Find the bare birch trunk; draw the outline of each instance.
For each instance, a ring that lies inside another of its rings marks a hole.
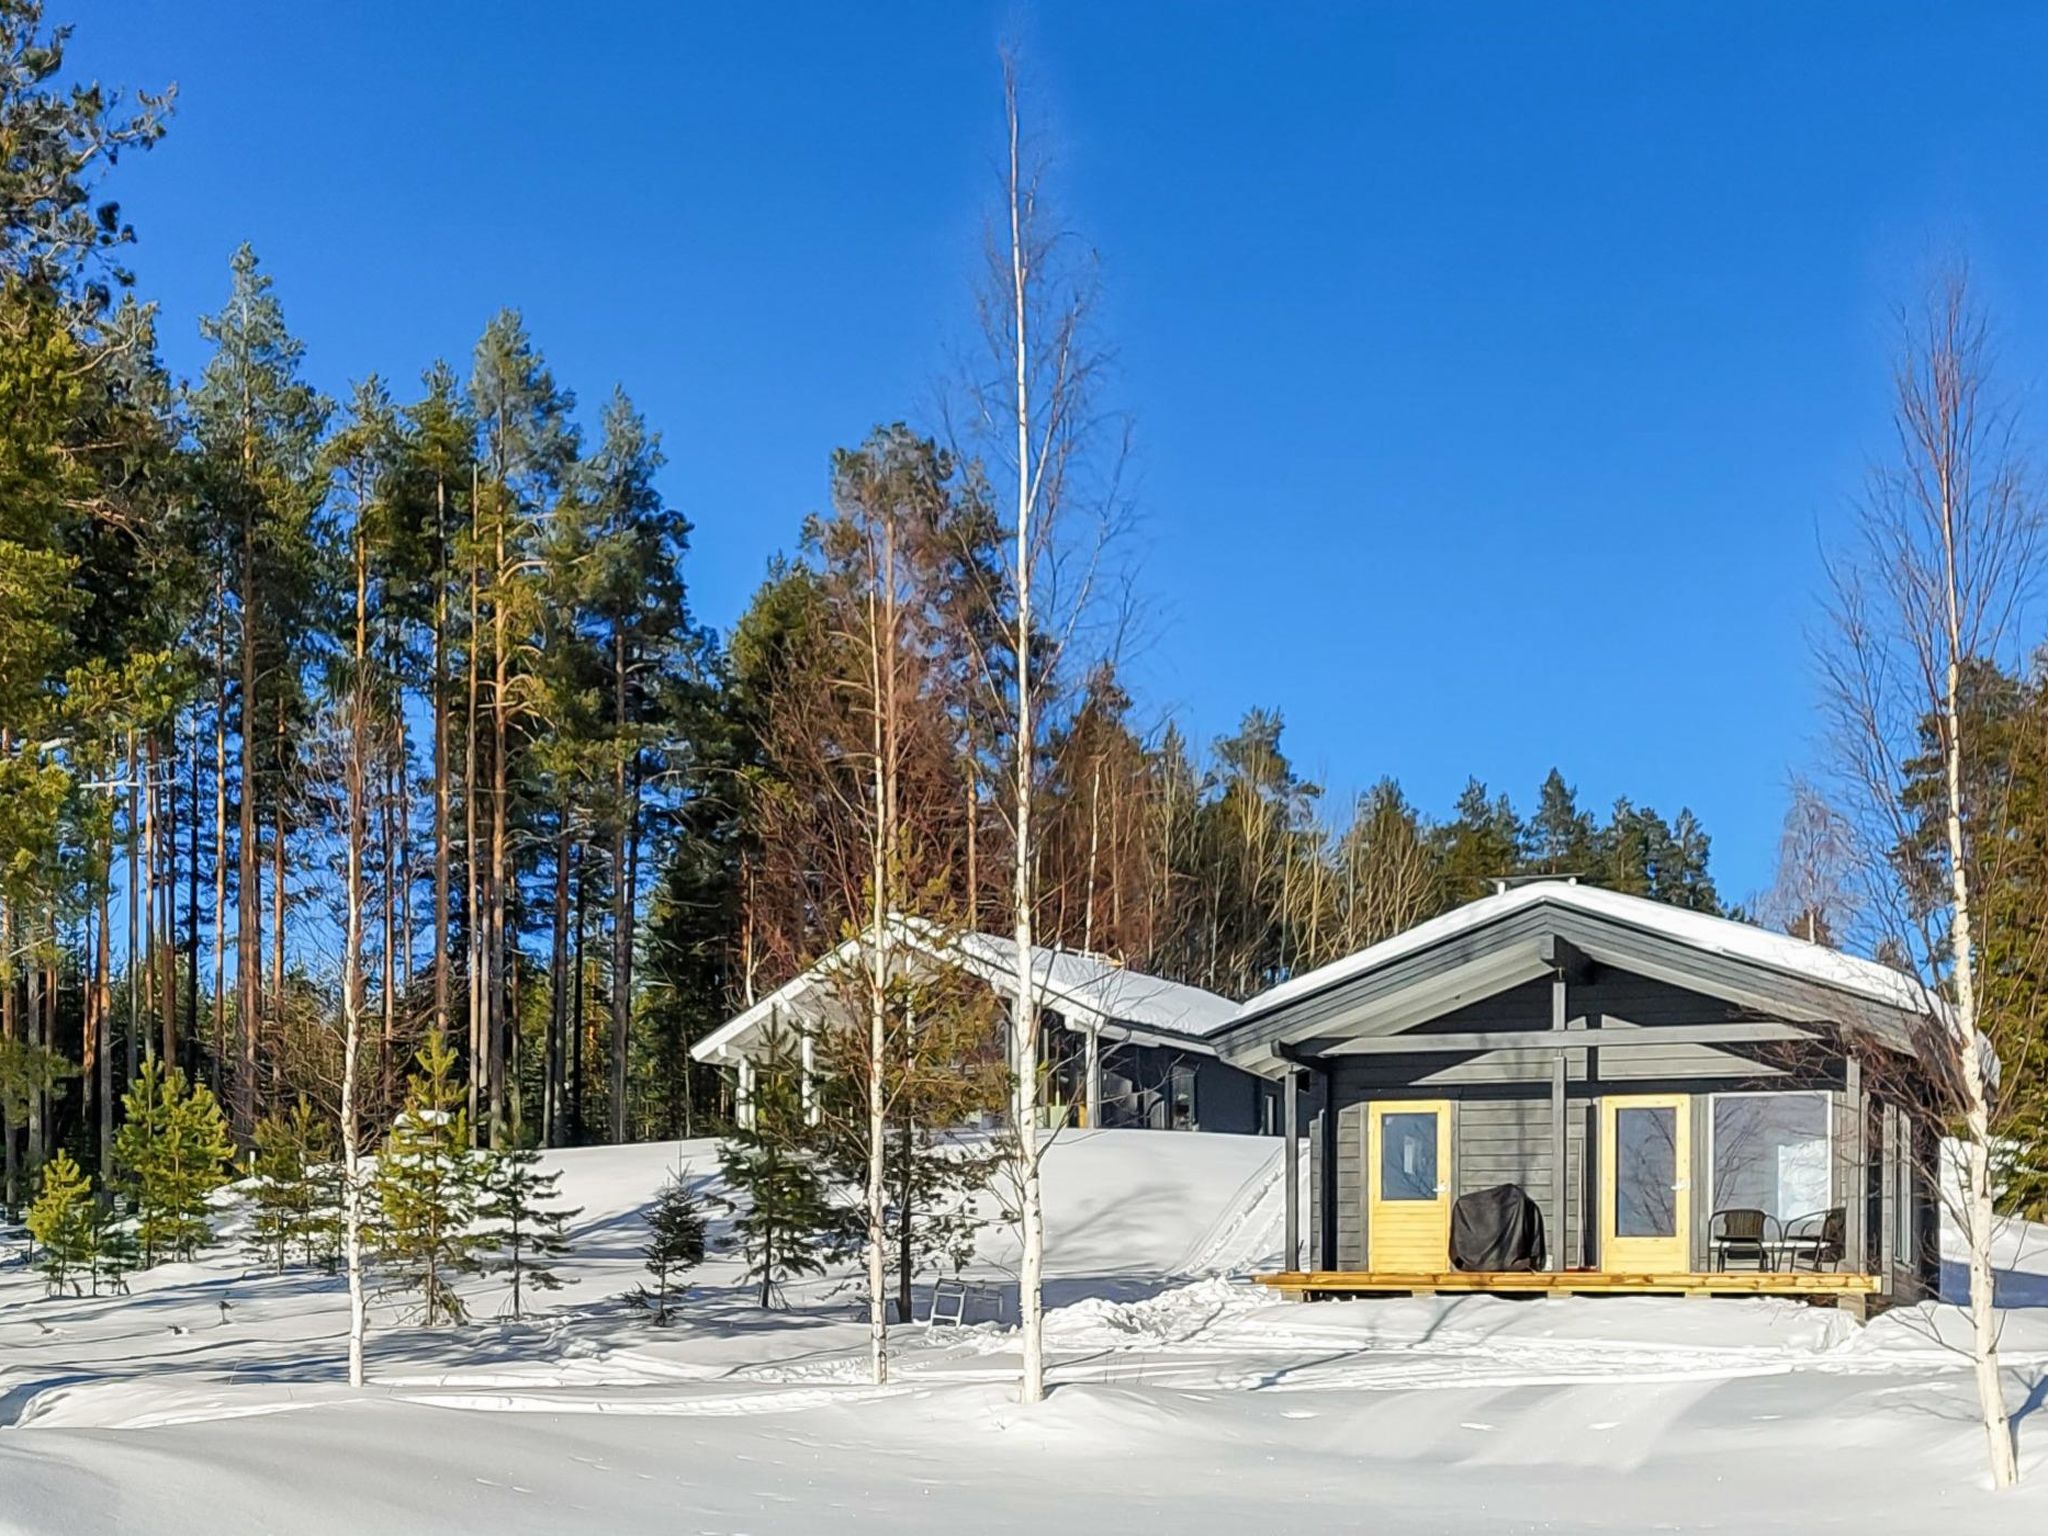
[[[890,904],[893,896],[895,799],[894,768],[896,643],[893,508],[883,513],[883,559],[868,594],[872,773],[870,896],[872,935],[867,965],[869,1026],[866,1107],[868,1161],[865,1210],[871,1377],[876,1385],[887,1383],[889,1370],[886,1253],[886,1095]]]
[[[2005,1401],[1998,1352],[1998,1325],[1991,1246],[1996,1222],[1990,1163],[1992,1143],[1990,1091],[1978,1045],[1978,1012],[1972,904],[1963,826],[1961,682],[1961,639],[1952,499],[1945,492],[1943,534],[1948,662],[1945,678],[1943,747],[1946,800],[1945,828],[1951,877],[1950,935],[1953,953],[1957,1041],[1965,1123],[1963,1211],[1967,1247],[1973,1370],[1995,1488],[2011,1487],[2018,1479],[2015,1443]]]
[[[1021,1402],[1032,1405],[1044,1397],[1043,1278],[1045,1244],[1038,1117],[1038,1018],[1033,965],[1034,856],[1032,806],[1035,784],[1036,727],[1033,718],[1031,662],[1035,479],[1033,471],[1027,252],[1025,242],[1019,106],[1015,68],[1006,63],[1005,82],[1008,153],[1008,200],[1017,486],[1015,545],[1015,692],[1013,900],[1016,991],[1012,1028],[1016,1077],[1014,1126],[1021,1162],[1019,1222],[1021,1241],[1019,1314],[1022,1339]]]

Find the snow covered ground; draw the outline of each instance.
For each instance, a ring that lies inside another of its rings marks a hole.
[[[560,1153],[565,1195],[582,1207],[569,1285],[536,1321],[496,1322],[497,1289],[474,1285],[470,1328],[429,1332],[378,1321],[365,1394],[340,1385],[346,1308],[338,1281],[249,1271],[231,1249],[138,1276],[129,1298],[44,1300],[37,1276],[0,1264],[0,1530],[75,1533],[605,1532],[746,1533],[1103,1530],[1201,1535],[1302,1526],[1391,1532],[1853,1529],[2039,1531],[2048,1517],[2048,1231],[2016,1228],[2004,1240],[2007,1366],[2028,1484],[2009,1496],[1983,1492],[1983,1446],[1952,1307],[1905,1308],[1860,1329],[1833,1312],[1767,1300],[1440,1298],[1298,1305],[1272,1301],[1235,1278],[1278,1248],[1280,1151],[1272,1140],[1109,1131],[1063,1135],[1047,1158],[1053,1395],[1030,1412],[1013,1405],[1014,1333],[993,1318],[959,1330],[900,1330],[897,1384],[868,1386],[858,1297],[837,1278],[794,1287],[789,1311],[762,1314],[725,1258],[699,1272],[678,1324],[658,1330],[636,1303],[643,1210],[668,1170],[712,1181],[715,1150],[706,1142]],[[1015,1240],[998,1230],[983,1241],[978,1272],[999,1284],[1015,1265]]]

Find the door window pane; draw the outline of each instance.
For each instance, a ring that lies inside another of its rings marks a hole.
[[[1667,1237],[1676,1235],[1676,1110],[1668,1107],[1621,1107],[1616,1110],[1615,1234],[1620,1237]]]
[[[1714,1209],[1757,1209],[1781,1224],[1831,1207],[1828,1106],[1825,1094],[1804,1092],[1717,1096],[1713,1105],[1712,1170]]]
[[[1438,1145],[1437,1114],[1433,1112],[1401,1112],[1384,1114],[1381,1121],[1381,1200],[1386,1201],[1434,1201],[1437,1197],[1438,1176],[1437,1157]]]

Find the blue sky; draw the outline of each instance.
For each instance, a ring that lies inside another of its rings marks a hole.
[[[1440,812],[1471,773],[1527,802],[1553,762],[1597,805],[1619,794],[1705,819],[1724,893],[1740,898],[1768,883],[1788,774],[1816,749],[1808,636],[1818,609],[1818,541],[1838,532],[1869,455],[1884,446],[1890,309],[1942,252],[1966,251],[2002,326],[2008,386],[2031,398],[2044,336],[2048,7],[1818,5],[714,5],[97,0],[76,6],[75,63],[109,81],[180,86],[171,135],[118,179],[174,370],[198,367],[197,315],[219,305],[234,244],[257,245],[326,389],[375,370],[403,389],[435,355],[462,356],[497,307],[519,306],[560,376],[592,407],[621,383],[665,434],[668,494],[698,525],[689,576],[702,617],[725,627],[823,490],[828,450],[926,409],[964,330],[999,132],[996,42],[1020,34],[1054,139],[1063,207],[1101,252],[1118,402],[1134,415],[1147,638],[1129,666],[1147,711],[1209,739],[1254,703],[1282,708],[1296,761],[1342,796],[1386,772]]]

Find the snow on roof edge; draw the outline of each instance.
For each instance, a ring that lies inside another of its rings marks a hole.
[[[1549,904],[1582,911],[1670,937],[1693,948],[1750,961],[1916,1015],[1939,1010],[1939,1002],[1919,980],[1873,961],[1735,920],[1561,879],[1527,883],[1468,903],[1360,951],[1283,982],[1245,1001],[1232,1021],[1234,1027],[1531,906]]]

